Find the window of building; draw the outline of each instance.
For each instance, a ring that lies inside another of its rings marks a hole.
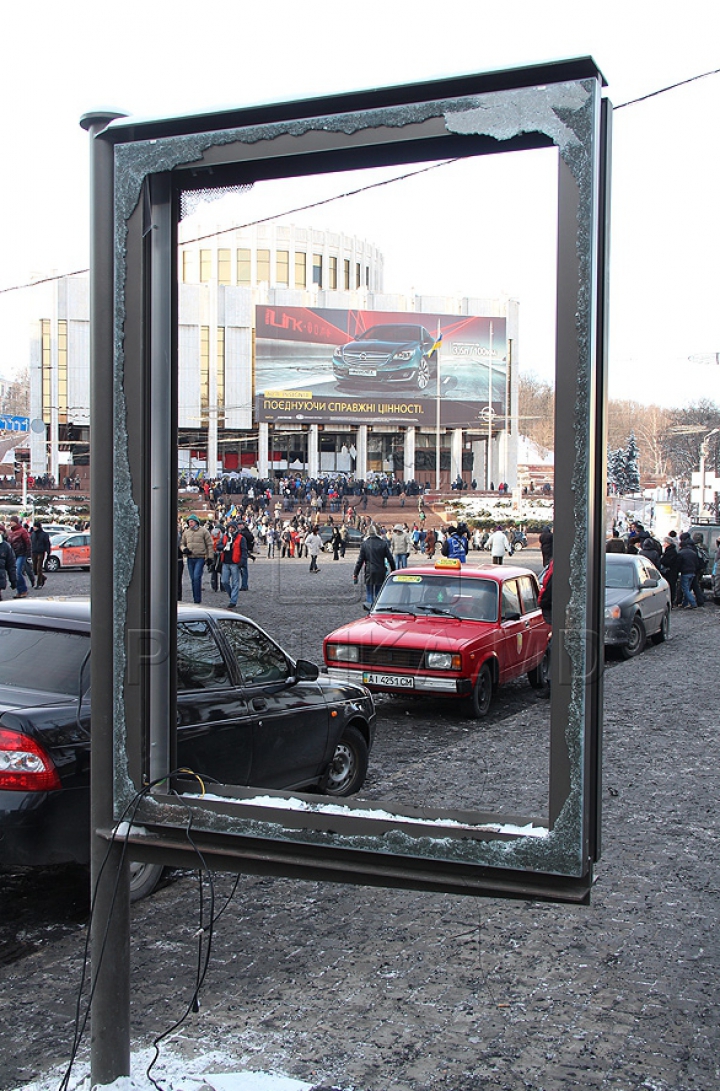
[[[231,266],[231,249],[218,249],[218,284],[223,285],[230,285],[232,281]]]
[[[216,384],[217,423],[220,428],[225,427],[225,331],[224,327],[218,327],[217,332],[217,361]]]
[[[289,286],[289,251],[277,251],[276,256],[276,283],[281,286]]]
[[[67,330],[67,320],[58,320],[58,424],[67,424],[68,390]]]
[[[295,288],[303,288],[303,289],[307,287],[306,265],[306,257],[305,253],[299,253],[295,252]]]
[[[211,281],[213,272],[212,265],[212,250],[200,250],[200,281],[204,283]]]
[[[356,263],[356,281],[355,286],[358,290],[361,286],[361,267],[360,263]]]
[[[322,273],[322,255],[315,254],[313,257],[313,284],[320,288],[323,288]]]
[[[50,320],[41,320],[41,359],[42,381],[42,419],[47,424],[51,424],[53,407],[57,407],[59,424],[67,424],[68,391],[67,386],[67,320],[58,320],[57,369],[57,405],[53,402],[52,359],[52,325]]]
[[[182,281],[185,283],[192,283],[197,281],[197,255],[195,251],[187,249],[182,251]]]
[[[239,248],[237,251],[237,285],[251,285],[251,252],[249,248]]]
[[[329,288],[333,290],[337,290],[338,284],[338,258],[332,255],[329,259]]]
[[[257,249],[257,283],[270,283],[270,249]]]
[[[209,389],[210,367],[210,331],[208,326],[200,326],[200,401],[201,427],[207,427],[209,420]]]
[[[52,392],[51,340],[51,324],[49,320],[41,320],[41,329],[42,407],[43,421],[49,425],[51,420]]]
[[[351,263],[349,259],[344,259],[344,290],[350,290],[351,286]]]
[[[365,284],[366,288],[370,288],[370,271],[369,266],[365,266]]]

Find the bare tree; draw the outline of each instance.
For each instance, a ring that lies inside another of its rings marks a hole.
[[[0,412],[10,416],[28,416],[30,400],[29,385],[29,369],[25,368],[9,385],[4,396],[0,401]]]

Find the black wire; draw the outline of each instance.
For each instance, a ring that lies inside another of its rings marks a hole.
[[[405,180],[425,171],[438,168],[459,161],[454,159],[431,165],[421,170],[376,183],[342,194],[242,225],[237,225],[208,234],[187,240],[183,244],[201,241],[248,227],[274,220],[301,211],[306,211],[380,186],[389,184],[395,181]],[[639,103],[697,81],[720,73],[720,69],[714,69],[663,87],[631,100],[613,106],[613,112]],[[23,284],[0,288],[0,294],[21,290],[43,284],[61,280],[67,277],[87,274],[90,270],[86,268],[71,272],[48,277]]]
[[[187,810],[188,818],[186,829],[186,837],[199,859],[201,867],[198,873],[200,902],[200,922],[198,930],[198,953],[195,988],[192,996],[183,1014],[169,1027],[153,1040],[154,1055],[146,1070],[146,1076],[158,1091],[164,1091],[162,1085],[150,1074],[160,1055],[160,1044],[183,1024],[191,1013],[199,1011],[199,995],[208,970],[213,939],[215,894],[213,872],[207,865],[201,851],[193,840],[191,833],[193,818],[193,811],[177,793],[173,793]],[[204,917],[204,899],[203,872],[207,873],[210,890],[210,902],[209,923],[206,927]],[[203,942],[206,936],[207,941],[203,958]]]
[[[694,82],[715,75],[720,74],[720,69],[715,69],[666,86],[659,89],[636,98],[614,106],[612,111],[615,111],[645,101],[649,99]]]

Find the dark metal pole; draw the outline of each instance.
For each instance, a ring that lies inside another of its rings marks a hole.
[[[91,881],[94,901],[91,931],[92,998],[91,1003],[91,1083],[104,1085],[130,1075],[130,920],[128,863],[122,860],[121,846],[109,846],[95,831],[113,826],[113,605],[114,581],[106,563],[91,567],[92,641]],[[91,137],[90,313],[91,317],[91,512],[94,548],[98,557],[113,558],[113,315],[114,309],[113,182],[114,152],[112,142],[99,136],[111,120],[125,115],[120,113],[96,112],[84,115],[80,123]]]

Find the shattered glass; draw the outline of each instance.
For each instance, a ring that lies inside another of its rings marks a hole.
[[[564,606],[565,647],[573,667],[565,731],[570,769],[570,791],[559,816],[545,836],[514,836],[493,840],[444,836],[441,820],[432,835],[414,836],[400,815],[396,829],[374,834],[370,818],[367,832],[347,834],[243,817],[243,802],[233,809],[226,799],[223,812],[202,811],[203,828],[276,839],[279,831],[285,840],[441,860],[579,876],[585,867],[582,821],[584,772],[585,670],[592,653],[587,644],[589,455],[584,424],[590,417],[594,389],[592,381],[595,291],[593,246],[597,201],[597,141],[600,89],[596,78],[358,112],[116,144],[115,150],[116,256],[115,341],[115,536],[124,546],[115,553],[115,802],[118,815],[137,792],[127,772],[124,701],[126,595],[132,574],[140,515],[133,499],[124,386],[124,344],[127,223],[139,203],[149,175],[189,167],[202,168],[227,159],[233,145],[239,150],[264,145],[268,155],[276,142],[298,141],[317,134],[341,134],[352,138],[374,130],[398,130],[403,139],[427,132],[490,137],[502,152],[504,143],[523,134],[540,134],[556,146],[577,187],[578,203],[576,250],[578,294],[576,312],[577,357],[575,458],[572,482],[574,530],[570,555],[569,599]],[[144,806],[144,818],[185,827],[187,810],[149,799]]]

